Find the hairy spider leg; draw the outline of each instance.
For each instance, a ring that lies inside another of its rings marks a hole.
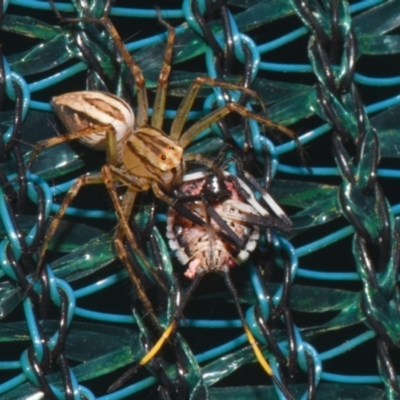
[[[102,169],[101,174],[85,175],[78,178],[67,193],[62,202],[59,209],[54,217],[46,234],[39,253],[39,258],[34,277],[26,292],[29,292],[37,278],[40,274],[44,264],[44,258],[50,242],[56,231],[68,207],[79,192],[82,187],[87,185],[104,183],[109,193],[118,217],[118,225],[122,226],[123,237],[121,238],[117,229],[115,241],[117,253],[126,267],[131,280],[135,287],[148,313],[151,317],[156,327],[162,331],[149,300],[130,262],[122,243],[125,237],[138,256],[163,289],[168,293],[168,289],[165,287],[164,283],[160,281],[138,245],[130,228],[124,214],[126,212],[120,202],[113,183],[113,175],[117,181],[119,175],[111,173],[111,168],[119,169],[107,164]],[[75,140],[84,135],[88,135],[96,131],[96,126],[85,129],[81,131],[42,141],[36,145],[34,154],[37,155],[40,150],[62,143]],[[107,140],[107,153],[113,153],[117,147],[114,128],[110,125],[105,127],[101,125],[101,130],[106,130]],[[136,185],[134,179],[130,179],[130,187],[136,190],[143,190],[143,185],[142,178],[137,178]],[[128,196],[124,198],[134,201],[134,197]],[[115,156],[111,155],[106,158],[112,159]]]
[[[117,31],[108,17],[103,17],[99,20],[93,19],[88,19],[89,21],[102,24],[107,30],[110,36],[128,67],[134,79],[136,90],[137,102],[136,123],[138,127],[141,127],[147,125],[148,119],[148,101],[145,80],[140,68],[133,59],[123,43]]]
[[[191,84],[177,111],[176,116],[171,126],[170,135],[172,139],[180,144],[184,148],[188,146],[197,135],[214,123],[231,113],[235,112],[246,118],[251,118],[270,128],[281,132],[293,139],[297,141],[297,136],[294,131],[286,127],[273,122],[269,119],[253,113],[245,107],[235,103],[229,103],[215,110],[192,125],[189,129],[182,133],[184,125],[186,122],[188,114],[196,98],[198,92],[203,85],[211,87],[219,87],[231,90],[239,91],[245,93],[259,101],[259,102],[265,113],[266,107],[260,96],[253,90],[230,83],[217,81],[215,79],[207,77],[197,77]]]
[[[166,103],[167,92],[169,75],[170,75],[174,41],[175,39],[175,29],[168,25],[168,31],[167,42],[164,54],[163,63],[162,67],[157,84],[157,89],[153,105],[153,113],[151,121],[151,126],[157,129],[162,130],[162,128]]]
[[[56,145],[69,142],[91,134],[96,131],[100,130],[108,132],[114,132],[114,131],[111,125],[93,125],[89,127],[76,132],[69,133],[40,141],[36,144],[28,162],[26,169],[29,169],[40,152],[45,149]],[[113,157],[113,155],[110,156]]]
[[[77,179],[67,193],[59,209],[54,217],[46,234],[39,253],[38,263],[32,281],[25,292],[28,293],[32,288],[42,270],[44,263],[44,258],[50,242],[55,233],[58,226],[69,205],[76,196],[82,186],[90,184],[102,183],[101,173],[94,175],[84,175]],[[109,137],[109,132],[115,132],[111,125],[103,126],[94,125],[94,126],[75,132],[41,141],[36,144],[27,166],[28,170],[41,150],[63,143],[78,139],[86,135],[89,135],[100,128],[107,132],[107,137]]]
[[[243,106],[235,103],[229,103],[215,110],[200,120],[195,123],[183,133],[178,142],[183,148],[187,147],[199,134],[214,123],[220,120],[231,113],[236,113],[242,116],[242,117],[252,119],[272,129],[277,130],[285,134],[295,141],[298,141],[297,136],[292,130],[281,125],[274,123],[269,119],[253,113]]]

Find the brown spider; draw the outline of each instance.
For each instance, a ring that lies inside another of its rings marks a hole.
[[[230,103],[215,110],[184,130],[188,115],[199,90],[202,85],[212,86],[241,91],[252,97],[261,101],[254,91],[230,83],[218,82],[208,77],[199,77],[192,82],[178,109],[168,136],[162,130],[175,33],[174,28],[168,26],[168,35],[162,68],[158,79],[151,124],[148,120],[148,103],[145,82],[142,72],[128,52],[111,22],[107,17],[100,20],[88,20],[102,25],[108,32],[129,69],[134,79],[137,99],[136,121],[132,110],[126,102],[110,93],[87,91],[69,93],[53,98],[52,104],[57,115],[70,133],[40,142],[36,145],[30,161],[32,163],[41,149],[74,140],[78,140],[89,147],[105,151],[107,160],[100,173],[83,175],[77,179],[65,197],[46,234],[40,251],[36,276],[40,273],[48,246],[67,208],[83,186],[103,183],[108,190],[118,217],[118,223],[115,239],[117,253],[128,270],[129,275],[150,315],[154,315],[152,308],[140,281],[134,271],[124,246],[125,239],[145,265],[151,270],[151,266],[139,247],[128,224],[137,193],[151,189],[156,196],[170,205],[174,204],[174,199],[170,195],[173,189],[181,184],[186,162],[201,163],[211,167],[213,163],[204,159],[197,154],[183,154],[184,150],[201,132],[231,113],[236,113],[245,118],[250,118],[272,129],[280,131],[297,141],[294,132],[250,111],[240,104]],[[115,183],[120,183],[128,187],[121,202],[115,189]],[[154,322],[159,325],[155,315]]]

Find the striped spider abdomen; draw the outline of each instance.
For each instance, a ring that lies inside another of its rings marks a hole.
[[[116,96],[109,93],[96,91],[79,91],[64,94],[59,96],[53,97],[51,103],[56,113],[68,132],[77,132],[86,128],[106,126],[111,125],[114,130],[117,144],[123,143],[134,130],[135,118],[134,114],[130,106],[123,100]],[[96,150],[106,151],[106,131],[99,129],[78,138],[81,143]]]

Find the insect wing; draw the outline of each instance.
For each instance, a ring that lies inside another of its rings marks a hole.
[[[267,210],[264,209],[265,215],[260,215],[255,208],[243,202],[231,200],[224,201],[223,214],[220,215],[225,219],[232,221],[248,227],[253,227],[255,226],[265,228],[275,228],[283,232],[290,232],[292,228],[291,224],[287,224],[286,220],[281,219],[270,215]]]

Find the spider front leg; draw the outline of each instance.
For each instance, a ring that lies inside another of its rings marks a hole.
[[[178,143],[184,148],[188,146],[194,139],[199,134],[204,130],[230,113],[235,112],[246,118],[251,118],[272,129],[279,131],[297,141],[297,135],[290,129],[276,123],[267,118],[261,116],[251,112],[245,107],[232,102],[215,110],[211,113],[195,123],[188,130],[182,134],[183,128],[186,122],[188,114],[196,98],[198,92],[203,85],[211,87],[218,87],[230,90],[242,92],[257,100],[260,104],[265,113],[266,106],[258,94],[253,90],[230,83],[215,81],[214,79],[206,77],[198,77],[193,81],[181,103],[171,127],[171,138]]]
[[[128,188],[124,194],[121,203],[122,208],[122,212],[126,221],[129,221],[133,208],[136,198],[138,192],[136,190],[132,190]],[[123,234],[124,231],[121,224],[118,224],[116,233],[116,237],[123,238],[124,232]]]
[[[145,82],[143,75],[140,68],[132,58],[111,21],[108,17],[103,17],[99,20],[94,19],[88,21],[103,25],[108,32],[114,44],[126,63],[134,80],[137,94],[137,126],[143,126],[147,124],[148,118],[148,101]]]
[[[41,151],[47,148],[52,147],[59,144],[65,143],[76,140],[80,140],[83,138],[93,134],[100,131],[101,132],[105,131],[107,135],[107,131],[112,134],[114,132],[111,125],[96,125],[98,124],[79,130],[75,132],[69,133],[44,140],[37,143],[34,148],[27,165],[27,169],[29,169]]]
[[[124,245],[125,237],[138,256],[149,270],[152,271],[152,269],[137,243],[127,222],[129,220],[137,192],[129,187],[123,198],[121,205],[114,187],[114,181],[110,165],[105,165],[102,169],[102,179],[109,193],[118,217],[118,224],[115,235],[114,242],[117,253],[128,273],[129,277],[135,288],[143,305],[155,328],[162,333],[162,328],[159,324],[154,312],[152,305],[138,276],[136,275],[135,268],[130,259]]]
[[[54,217],[44,238],[39,254],[38,264],[37,265],[34,278],[32,282],[32,285],[39,276],[43,268],[45,255],[48,248],[49,244],[55,233],[67,209],[82,187],[89,185],[103,183],[103,179],[101,174],[96,174],[92,175],[84,175],[78,178],[67,193],[62,202],[59,209]],[[31,286],[26,290],[29,291]]]
[[[151,122],[151,126],[157,129],[161,130],[162,128],[164,116],[166,100],[168,83],[169,75],[170,75],[173,47],[175,36],[175,29],[168,25],[168,32],[167,43],[164,54],[162,67],[157,84],[157,89],[155,98],[153,106],[153,113]]]
[[[179,144],[184,148],[188,146],[200,133],[209,127],[214,123],[220,120],[231,113],[237,113],[243,117],[252,119],[272,129],[277,130],[285,134],[293,140],[298,141],[297,136],[292,130],[276,123],[267,118],[254,113],[250,111],[244,106],[234,103],[229,103],[224,106],[220,107],[198,121],[182,134],[179,140]]]
[[[97,174],[93,175],[84,175],[78,178],[67,193],[59,209],[54,217],[46,234],[39,253],[38,263],[36,269],[32,282],[27,291],[29,291],[40,274],[44,264],[44,258],[50,242],[56,231],[67,209],[82,187],[88,185],[102,183],[103,181],[101,174]],[[37,143],[29,161],[28,166],[32,164],[42,149],[49,148],[56,145],[74,140],[79,140],[100,131],[105,133],[107,140],[111,143],[115,142],[115,135],[113,127],[110,125],[96,125],[82,129],[76,132],[53,138],[48,139]],[[110,158],[116,158],[114,151],[115,145],[111,144],[110,147]]]

